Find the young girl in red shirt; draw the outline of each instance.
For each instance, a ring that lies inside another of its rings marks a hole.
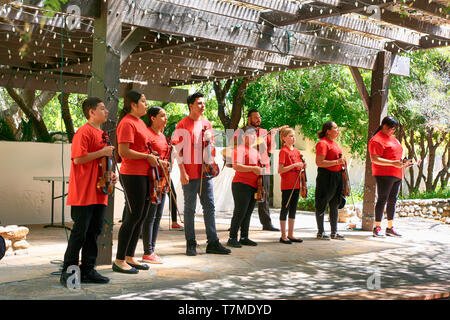
[[[150,135],[146,125],[140,118],[147,113],[147,105],[145,96],[137,91],[132,90],[126,94],[124,101],[124,107],[120,113],[117,134],[118,152],[122,160],[120,171],[124,189],[128,203],[125,218],[120,228],[118,236],[118,244],[116,258],[112,266],[113,271],[125,273],[135,274],[142,270],[149,270],[148,265],[140,263],[134,256],[135,251],[142,228],[143,222],[147,216],[150,205],[150,200],[148,199],[150,182],[149,177],[150,166],[157,166],[157,159],[155,155],[150,154],[147,145],[150,141]]]
[[[303,240],[294,237],[293,233],[294,229],[295,217],[300,191],[300,179],[297,179],[301,171],[306,168],[306,163],[303,162],[300,151],[294,147],[296,139],[295,138],[295,131],[291,128],[287,128],[282,130],[280,135],[283,145],[279,155],[279,165],[278,172],[281,176],[282,206],[280,214],[280,223],[281,235],[280,242],[286,244],[290,244],[293,242],[297,242],[301,243]],[[286,218],[289,212],[288,229],[288,234],[286,237]],[[288,200],[290,201],[288,207],[286,207]]]

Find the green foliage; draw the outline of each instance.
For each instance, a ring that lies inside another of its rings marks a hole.
[[[450,189],[448,186],[444,188],[438,188],[435,190],[427,191],[423,191],[421,192],[417,190],[414,190],[413,192],[404,195],[405,197],[403,198],[399,195],[399,199],[446,199],[450,198]]]
[[[61,117],[61,106],[59,98],[59,93],[45,106],[43,113],[43,118],[49,132],[67,131]],[[88,96],[81,94],[71,94],[68,101],[69,103],[69,107],[72,118],[74,129],[75,131],[80,127],[86,123],[86,119],[83,113],[81,105],[84,100]]]
[[[303,198],[300,196],[298,201],[297,208],[298,210],[305,211],[309,211],[314,212],[315,210],[315,187],[311,186],[308,186],[307,191],[307,198]]]
[[[246,110],[257,107],[262,117],[262,126],[268,129],[286,124],[292,127],[300,124],[302,133],[308,138],[317,141],[317,133],[321,128],[323,123],[329,120],[334,121],[341,129],[340,142],[349,147],[356,156],[364,157],[366,145],[368,120],[367,115],[349,70],[345,67],[329,65],[306,70],[297,70],[265,75],[249,85],[246,93],[244,102]]]

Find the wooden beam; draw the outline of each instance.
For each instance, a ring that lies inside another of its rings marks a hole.
[[[358,69],[354,67],[349,67],[359,93],[367,112],[369,112],[370,102],[370,97],[361,75]]]
[[[377,51],[360,47],[317,38],[307,35],[303,35],[304,44],[291,44],[285,29],[271,28],[258,24],[243,22],[239,20],[202,12],[186,8],[182,8],[165,3],[157,3],[153,1],[145,0],[140,3],[141,7],[145,7],[148,13],[141,12],[137,14],[133,9],[125,13],[124,23],[148,28],[156,31],[192,37],[200,37],[207,40],[220,42],[235,46],[240,46],[275,53],[285,53],[293,56],[325,62],[353,66],[368,69],[372,69]],[[203,17],[194,21],[194,16]],[[225,24],[228,28],[219,28]],[[249,30],[261,30],[256,33]],[[234,30],[230,30],[231,26],[235,26]],[[343,54],[338,52],[339,48]],[[280,40],[278,44],[274,42]],[[204,21],[209,21],[209,24]]]
[[[399,13],[386,10],[382,10],[380,13],[380,21],[386,22],[391,24],[419,32],[428,34],[437,37],[445,39],[450,39],[450,28],[447,26],[442,26],[425,21],[416,19],[412,16],[405,16]],[[366,12],[361,12],[361,14],[367,16],[372,15]],[[393,39],[409,43],[409,41],[404,41],[400,39]]]
[[[399,41],[415,45],[419,45],[420,35],[416,33],[409,30],[403,28],[399,28],[395,26],[382,26],[371,21],[367,20],[358,19],[350,16],[332,16],[334,17],[323,18],[319,20],[322,23],[347,29],[349,29],[367,34]]]
[[[137,28],[132,31],[130,31],[130,32],[122,42],[120,46],[120,63],[122,64],[135,49],[144,38],[149,32],[149,30],[144,28]]]

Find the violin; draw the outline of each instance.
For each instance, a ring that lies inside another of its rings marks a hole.
[[[149,171],[150,185],[150,197],[151,203],[155,205],[159,205],[161,203],[162,195],[158,186],[160,186],[160,178],[158,168],[156,167],[151,166]],[[147,142],[148,153],[153,155],[153,152],[151,148],[151,144]]]
[[[351,191],[351,189],[349,177],[347,167],[346,165],[343,165],[342,173],[343,185],[343,193],[346,197],[350,195]],[[342,158],[342,154],[341,155],[340,153],[339,158]]]
[[[257,191],[255,192],[254,197],[257,202],[265,202],[267,194],[266,196],[266,194],[263,181],[263,175],[259,175],[257,181]],[[262,168],[264,168],[264,167],[259,159],[258,164],[258,166]]]
[[[112,194],[114,186],[112,180],[112,176],[113,168],[112,157],[106,156],[99,159],[99,174],[97,182],[97,189],[107,195]],[[103,142],[107,145],[111,145],[108,134],[105,132],[103,132],[102,137]]]
[[[202,174],[202,178],[213,178],[217,176],[220,172],[219,166],[216,164],[214,159],[215,157],[215,148],[211,145],[210,140],[209,138],[208,140],[204,141],[203,144],[203,149]],[[202,130],[202,140],[207,129],[205,126]]]
[[[302,198],[307,198],[307,183],[306,170],[305,168],[300,171],[300,194]],[[303,163],[305,163],[303,156],[304,155],[300,155],[301,158]]]

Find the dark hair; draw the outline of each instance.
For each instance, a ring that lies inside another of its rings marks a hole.
[[[204,94],[201,92],[195,92],[195,93],[189,96],[188,96],[187,100],[187,104],[190,110],[190,104],[192,104],[196,102],[194,101],[198,98],[204,97]]]
[[[138,103],[142,95],[142,93],[138,91],[134,90],[132,90],[128,92],[124,98],[124,106],[119,115],[119,121],[117,122],[120,122],[124,116],[126,116],[131,110],[131,103]]]
[[[146,114],[148,127],[150,127],[152,124],[152,117],[156,117],[163,108],[162,108],[158,106],[152,106],[147,112],[147,116]]]
[[[325,137],[327,131],[332,129],[334,122],[332,121],[328,121],[324,123],[322,127],[322,130],[318,132],[318,136],[320,139]]]
[[[247,114],[247,118],[248,118],[252,115],[250,114],[257,112],[258,113],[260,112],[256,109],[250,109]]]
[[[90,116],[89,114],[89,110],[94,110],[96,109],[98,104],[102,102],[103,102],[100,98],[94,97],[89,97],[83,101],[82,105],[82,109],[84,114],[87,120],[88,118],[88,121]]]
[[[389,116],[386,116],[382,121],[380,125],[374,133],[373,135],[377,134],[381,129],[382,129],[383,125],[387,125],[390,128],[396,128],[399,126],[399,122],[394,118]]]

